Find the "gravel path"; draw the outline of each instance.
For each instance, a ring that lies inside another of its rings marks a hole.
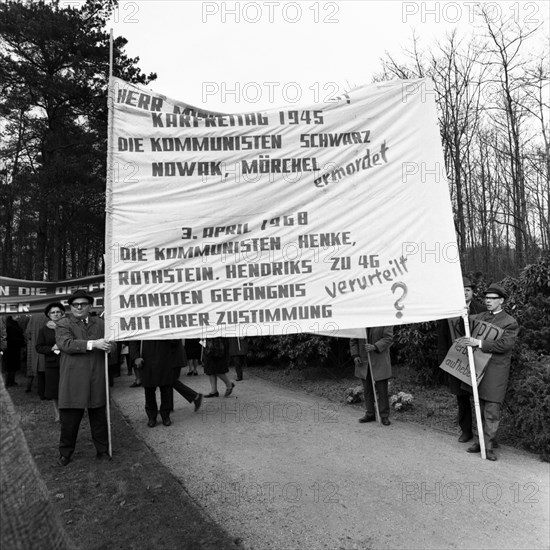
[[[160,425],[153,429],[146,427],[143,390],[116,385],[112,398],[137,432],[209,515],[248,549],[346,549],[550,549],[549,465],[526,453],[506,447],[499,449],[495,464],[465,452],[466,446],[445,433],[409,423],[394,421],[390,427],[357,423],[357,409],[280,387],[259,378],[248,378],[237,384],[232,397],[205,399],[198,413],[175,392],[175,410],[170,428]],[[181,379],[203,393],[210,391],[206,376]],[[113,441],[114,452],[124,454]]]

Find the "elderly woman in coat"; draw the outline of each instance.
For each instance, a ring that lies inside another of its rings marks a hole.
[[[390,425],[389,415],[390,409],[388,393],[388,380],[392,375],[390,355],[390,350],[393,340],[393,326],[367,328],[367,339],[350,339],[350,352],[355,364],[355,375],[362,380],[364,391],[366,413],[359,419],[360,423],[370,422],[376,420],[373,386],[369,365],[370,360],[378,397],[378,404],[381,421],[384,426]]]
[[[58,321],[64,317],[65,313],[64,305],[60,302],[54,302],[47,305],[44,311],[45,316],[48,320],[45,326],[40,329],[35,347],[38,354],[44,355],[45,364],[44,379],[44,397],[49,400],[53,400],[55,416],[55,421],[59,422],[59,409],[58,404],[59,384],[60,352],[56,342],[55,328]]]

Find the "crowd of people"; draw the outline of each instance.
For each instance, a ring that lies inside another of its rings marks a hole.
[[[143,387],[148,427],[155,428],[159,414],[163,426],[171,426],[170,413],[174,410],[173,389],[199,411],[203,398],[220,397],[217,380],[224,381],[226,398],[234,392],[235,384],[228,378],[229,364],[234,365],[237,381],[243,380],[243,370],[246,366],[247,344],[244,338],[218,338],[203,340],[148,340],[117,343],[106,339],[103,319],[91,311],[95,299],[83,290],[77,290],[67,300],[70,310],[67,314],[62,303],[54,301],[46,306],[43,316],[32,317],[25,329],[12,317],[0,317],[0,349],[6,387],[17,385],[15,374],[20,368],[23,347],[27,347],[27,392],[31,391],[33,382],[36,377],[39,397],[53,402],[55,420],[60,423],[59,464],[65,466],[69,464],[75,449],[82,419],[86,409],[98,460],[110,458],[106,406],[105,353],[108,352],[108,381],[110,386],[125,362],[128,375],[134,374],[133,387]],[[491,355],[478,388],[486,456],[491,461],[497,460],[494,449],[498,447],[496,436],[500,420],[500,407],[504,399],[509,377],[511,354],[518,335],[518,322],[502,309],[508,294],[499,284],[492,284],[484,291],[484,305],[473,299],[475,287],[470,280],[464,278],[464,293],[470,318],[489,323],[502,329],[496,339],[475,338],[468,336],[452,337],[451,320],[438,321],[438,345],[440,363],[454,343],[480,350]],[[355,375],[362,380],[365,406],[365,412],[358,422],[366,423],[378,420],[382,426],[391,426],[388,382],[392,375],[390,350],[393,340],[393,326],[365,328],[365,339],[350,339],[350,353],[355,366]],[[471,387],[449,375],[449,389],[456,397],[460,434],[458,442],[475,441],[466,451],[473,453],[481,452],[481,448],[472,415]],[[188,376],[197,375],[200,364],[210,381],[210,393],[202,395],[180,381],[181,368],[188,366]],[[157,387],[160,394],[160,406],[157,402]]]

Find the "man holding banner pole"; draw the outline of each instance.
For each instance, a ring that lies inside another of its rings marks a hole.
[[[486,447],[486,459],[493,461],[497,460],[493,447],[500,420],[500,406],[505,397],[509,376],[512,351],[516,341],[519,329],[517,321],[503,310],[502,306],[507,296],[503,287],[497,284],[491,284],[485,292],[486,312],[471,317],[472,321],[486,323],[489,328],[487,332],[488,335],[491,326],[501,329],[497,338],[491,339],[478,334],[478,338],[471,337],[469,333],[469,325],[465,323],[467,332],[465,337],[458,339],[458,343],[467,346],[471,366],[473,362],[473,349],[478,348],[483,352],[491,354],[482,378],[478,386],[472,379],[472,387],[474,395],[474,403],[479,393],[479,407],[478,434],[483,432],[483,439],[476,436],[475,443],[466,450],[471,453],[483,452]],[[478,412],[476,402],[476,417]]]
[[[56,343],[61,353],[60,362],[59,406],[61,430],[59,448],[60,455],[58,462],[62,467],[69,464],[75,449],[80,425],[85,409],[87,409],[93,441],[98,459],[110,458],[109,429],[106,412],[107,397],[106,364],[106,354],[110,349],[110,342],[104,338],[104,319],[89,314],[94,298],[83,290],[77,290],[68,299],[71,310],[69,315],[58,322],[56,328]]]
[[[448,381],[449,390],[456,398],[458,413],[458,422],[461,432],[458,441],[464,443],[473,439],[473,425],[471,404],[470,400],[471,392],[462,388],[462,381],[454,375],[448,374]],[[440,364],[444,361],[449,349],[458,335],[455,330],[455,321],[459,321],[460,317],[456,319],[443,319],[438,321],[437,325],[438,347],[438,360]],[[464,294],[467,308],[468,315],[481,313],[486,310],[485,306],[474,299],[474,294],[475,286],[469,278],[463,277]]]
[[[376,420],[384,426],[390,426],[389,414],[390,410],[388,391],[388,380],[392,374],[391,369],[390,350],[393,340],[393,326],[375,327],[366,329],[366,339],[350,339],[350,352],[355,364],[355,375],[362,379],[365,402],[365,415],[359,419],[360,424]]]

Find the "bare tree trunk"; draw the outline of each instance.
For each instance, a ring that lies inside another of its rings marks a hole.
[[[494,58],[493,64],[498,68],[498,79],[501,85],[503,102],[500,106],[504,113],[506,122],[510,174],[511,180],[512,215],[509,221],[514,228],[515,252],[515,264],[517,268],[525,265],[526,257],[527,219],[527,206],[524,169],[522,155],[521,120],[523,108],[519,100],[521,92],[521,80],[516,73],[524,74],[523,65],[519,53],[525,42],[536,30],[526,31],[522,28],[508,21],[496,24],[485,8],[481,7],[481,15],[494,49],[490,52]]]

